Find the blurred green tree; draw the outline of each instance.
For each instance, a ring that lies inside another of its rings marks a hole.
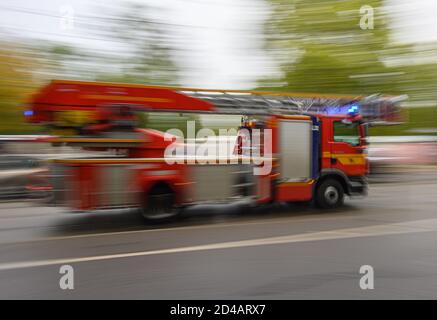
[[[167,24],[157,19],[153,11],[157,9],[149,4],[142,4],[129,2],[115,11],[101,17],[101,23],[94,28],[98,34],[117,40],[118,44],[125,50],[119,56],[118,64],[120,65],[120,70],[115,73],[100,72],[97,76],[97,80],[124,82],[144,83],[158,85],[179,85],[179,68],[175,63],[172,55],[174,43]]]
[[[391,67],[385,62],[406,48],[391,44],[387,18],[382,6],[383,0],[316,0],[312,1],[298,0],[270,0],[273,10],[271,17],[266,26],[267,48],[279,63],[282,74],[280,81],[276,85],[276,89],[281,90],[311,92],[359,94],[370,94],[382,92],[386,94],[395,94],[401,92],[400,83],[404,72],[401,67]],[[366,19],[360,11],[361,6],[371,6],[373,10],[373,29],[362,29],[359,22]],[[273,81],[271,79],[260,81],[260,87],[265,87]]]
[[[36,60],[30,56],[26,56],[21,49],[12,45],[11,43],[0,43],[0,133],[3,134],[29,133],[38,131],[41,128],[35,126],[27,125],[23,122],[23,106],[29,94],[33,92],[37,85],[34,80],[33,73],[38,67]]]

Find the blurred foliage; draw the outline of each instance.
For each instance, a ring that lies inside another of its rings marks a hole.
[[[37,85],[34,80],[34,73],[39,67],[31,55],[27,55],[23,54],[22,49],[14,46],[10,43],[2,42],[0,46],[0,134],[7,134],[26,133],[37,132],[40,128],[29,125],[27,126],[23,125],[23,112],[26,99],[36,89]]]
[[[403,91],[398,87],[399,75],[403,72],[400,67],[390,67],[384,64],[383,60],[397,54],[404,49],[390,44],[387,16],[381,10],[382,0],[316,0],[312,1],[296,0],[270,0],[273,7],[273,13],[266,27],[267,48],[280,64],[283,75],[278,90],[330,93],[369,94],[380,92],[387,94],[395,94]],[[359,9],[364,5],[371,5],[374,9],[374,29],[362,30],[359,25],[361,17]]]
[[[399,84],[405,94],[409,95],[409,101],[415,105],[420,106],[424,104],[431,106],[437,106],[437,63],[417,63],[403,66],[405,73],[401,80],[400,84]],[[437,45],[433,53],[437,55]],[[410,57],[411,61],[415,60],[414,56]],[[434,108],[434,112],[437,113],[437,108]]]
[[[102,73],[98,73],[97,80],[107,81],[143,83],[158,85],[179,85],[178,74],[179,71],[171,55],[174,48],[172,48],[173,43],[165,23],[155,18],[152,12],[155,8],[148,4],[128,3],[124,6],[118,9],[114,12],[110,12],[95,29],[96,33],[103,36],[116,39],[128,49],[127,55],[119,58],[118,64],[121,65],[121,70],[114,74]]]
[[[414,108],[405,108],[402,110],[405,116],[406,121],[403,123],[398,125],[384,126],[377,126],[369,128],[369,134],[372,136],[380,136],[391,135],[395,136],[402,135],[437,135],[437,131],[434,130],[437,128],[437,112],[436,108],[430,107],[416,107]],[[435,129],[429,132],[426,129]],[[426,131],[421,131],[421,129],[425,129]]]
[[[391,6],[389,18],[384,7],[385,0],[315,0],[311,1],[299,0],[269,0],[272,7],[272,13],[265,27],[267,51],[279,64],[282,76],[278,79],[264,79],[259,83],[260,89],[299,92],[332,93],[366,95],[380,93],[388,95],[407,94],[411,105],[433,107],[426,110],[411,108],[408,112],[411,122],[398,127],[374,128],[370,131],[377,134],[409,134],[406,130],[412,127],[437,127],[435,119],[437,112],[437,62],[435,58],[437,51],[437,44],[417,46],[394,41],[388,24],[396,15],[396,9]],[[360,29],[361,14],[359,9],[363,6],[371,6],[374,10],[374,29]]]

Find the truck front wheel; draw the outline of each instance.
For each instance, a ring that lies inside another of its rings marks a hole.
[[[343,204],[344,200],[344,191],[341,183],[335,180],[331,179],[327,179],[318,186],[316,190],[316,203],[318,207],[326,209],[331,209],[339,207]]]
[[[152,189],[149,193],[147,197],[147,201],[143,205],[141,209],[141,213],[144,219],[151,222],[156,220],[156,222],[161,221],[168,220],[178,215],[179,209],[175,205],[175,195],[173,191],[169,187],[165,186],[157,186]]]

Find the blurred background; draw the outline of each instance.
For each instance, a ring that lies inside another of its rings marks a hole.
[[[75,79],[223,89],[255,89],[259,90],[367,95],[379,93],[389,95],[407,94],[409,98],[403,105],[403,123],[392,126],[371,127],[370,132],[372,145],[370,151],[374,173],[400,170],[412,164],[432,166],[437,162],[437,20],[433,17],[437,10],[437,2],[430,0],[418,0],[413,4],[406,0],[295,1],[279,0],[148,0],[85,1],[46,0],[37,2],[22,0],[3,0],[0,6],[0,147],[5,155],[20,153],[25,144],[14,144],[23,134],[37,135],[45,133],[44,128],[23,123],[23,112],[26,98],[51,79]],[[178,128],[184,132],[187,120],[195,120],[198,128],[204,125],[214,129],[238,126],[238,118],[153,113],[143,115],[141,125],[157,129]],[[372,25],[363,29],[360,24],[366,12],[359,12],[364,5],[370,7],[373,15]],[[25,153],[60,153],[60,149],[52,150],[48,147],[44,150],[29,143]],[[14,158],[3,157],[3,168],[13,168]],[[17,167],[26,167],[28,163],[34,163],[31,156],[28,162],[17,161]]]

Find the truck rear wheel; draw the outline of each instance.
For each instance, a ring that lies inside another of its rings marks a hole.
[[[318,186],[316,190],[316,203],[318,207],[326,209],[331,209],[339,207],[343,204],[344,200],[344,191],[341,183],[333,179],[327,179]]]
[[[168,220],[177,216],[180,210],[175,206],[175,193],[168,186],[163,184],[154,187],[150,192],[147,197],[146,201],[141,209],[141,213],[144,219],[151,222],[154,221],[163,221]]]

